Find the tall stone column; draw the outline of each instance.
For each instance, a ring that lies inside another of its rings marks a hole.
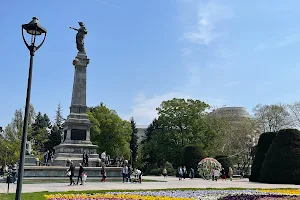
[[[66,162],[67,158],[77,163],[82,162],[82,156],[85,151],[87,151],[90,153],[90,157],[89,161],[94,167],[99,156],[97,152],[98,145],[93,145],[90,139],[90,131],[91,123],[86,113],[87,109],[86,100],[86,91],[87,69],[90,60],[88,58],[85,53],[79,52],[73,61],[74,71],[74,78],[70,111],[70,113],[67,118],[63,126],[65,137],[65,141],[59,145],[55,147],[55,152],[56,156],[54,160],[54,165],[61,165]]]

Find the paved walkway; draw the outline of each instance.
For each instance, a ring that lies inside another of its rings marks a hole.
[[[275,184],[271,184],[253,183],[248,181],[248,179],[238,179],[231,181],[224,181],[222,180],[214,181],[199,179],[188,179],[180,181],[175,177],[169,177],[165,179],[162,177],[148,176],[143,177],[149,180],[157,180],[162,181],[166,180],[167,182],[145,182],[141,184],[135,183],[128,183],[108,182],[104,183],[98,182],[89,182],[84,186],[69,186],[65,183],[53,183],[25,184],[23,186],[23,193],[44,191],[55,192],[68,191],[75,190],[79,191],[84,190],[132,190],[158,189],[179,188],[299,188],[300,190],[300,185]],[[7,184],[3,183],[0,183],[0,193],[6,193],[7,189]],[[10,192],[14,193],[16,189],[16,184],[10,184]]]

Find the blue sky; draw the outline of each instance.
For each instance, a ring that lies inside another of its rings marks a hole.
[[[131,116],[135,117],[138,124],[147,125],[156,115],[155,109],[163,101],[174,97],[195,98],[217,106],[244,106],[250,111],[256,104],[291,103],[300,99],[299,79],[300,69],[300,50],[299,1],[267,1],[254,0],[250,1],[230,0],[222,1],[192,0],[47,0],[1,0],[0,5],[0,13],[2,28],[0,32],[1,44],[0,52],[1,58],[1,71],[0,126],[5,126],[10,122],[15,110],[24,106],[28,76],[29,54],[21,38],[21,24],[29,22],[33,16],[39,17],[40,22],[48,31],[47,39],[35,56],[31,100],[36,110],[48,114],[53,121],[58,102],[62,107],[64,116],[68,115],[71,98],[74,70],[72,62],[77,53],[75,45],[75,31],[69,30],[69,26],[78,27],[77,21],[83,21],[89,31],[85,41],[87,53],[91,61],[88,67],[87,92],[87,105],[94,106],[103,101],[110,109],[115,109],[122,118],[127,119]]]

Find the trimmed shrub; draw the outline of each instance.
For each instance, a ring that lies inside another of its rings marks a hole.
[[[196,171],[198,163],[204,158],[206,157],[205,153],[203,152],[199,146],[191,145],[189,146],[185,146],[182,151],[181,161],[181,165],[184,166],[186,166],[187,169],[190,170],[190,168],[194,168]]]
[[[229,171],[229,167],[232,167],[233,169],[233,165],[231,159],[227,157],[229,156],[226,155],[217,155],[215,158],[222,166],[225,170],[227,178],[229,175],[228,176]]]
[[[266,154],[273,141],[276,136],[277,133],[275,132],[268,132],[261,134],[257,145],[256,147],[254,160],[253,161],[251,169],[251,174],[249,178],[250,181],[257,182],[259,179],[261,168],[263,164],[265,157]]]
[[[296,129],[284,129],[279,131],[268,151],[265,158],[263,165],[261,169],[259,180],[261,182],[267,183],[286,184],[300,184],[300,131]]]

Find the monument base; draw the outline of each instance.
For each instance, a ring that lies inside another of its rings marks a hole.
[[[89,166],[94,167],[99,166],[100,159],[99,158],[99,154],[97,154],[97,150],[98,146],[94,145],[90,142],[86,141],[64,141],[66,142],[58,145],[59,146],[54,147],[55,151],[54,158],[52,165],[57,166],[66,166],[68,160],[74,162],[75,166],[79,166],[80,165],[78,164],[83,162],[83,155],[85,151],[89,151],[89,157],[88,162]]]
[[[36,166],[37,165],[36,160],[36,158],[32,155],[25,155],[25,161],[24,165],[27,166]]]
[[[48,177],[46,178],[55,177],[64,177],[68,178],[66,175],[67,171],[69,168],[68,167],[56,166],[24,166],[24,177],[41,177],[39,178]],[[121,167],[106,167],[105,170],[106,168],[107,177],[116,178],[121,178]],[[102,177],[100,168],[98,167],[84,167],[85,172],[86,172],[88,177]],[[80,167],[76,166],[75,171],[75,175],[78,176],[79,168]]]

